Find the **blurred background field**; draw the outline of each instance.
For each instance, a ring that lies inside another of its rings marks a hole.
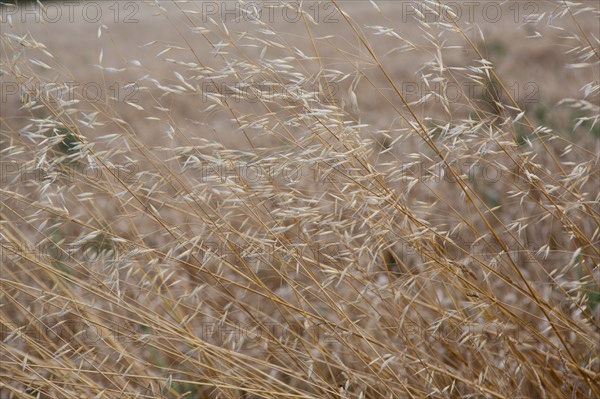
[[[599,397],[600,361],[598,357],[600,222],[598,156],[600,148],[599,9],[597,2],[531,1],[439,2],[435,1],[241,2],[59,2],[2,5],[0,150],[2,155],[1,398],[218,398]]]

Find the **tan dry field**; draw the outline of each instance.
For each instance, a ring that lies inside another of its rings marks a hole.
[[[208,2],[59,2],[1,7],[1,202],[2,244],[0,310],[0,398],[600,398],[600,244],[599,168],[600,138],[600,10],[597,2],[466,1]]]

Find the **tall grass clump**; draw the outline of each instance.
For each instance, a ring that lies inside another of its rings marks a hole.
[[[85,3],[44,3],[2,6],[1,60],[2,110],[0,119],[2,164],[1,215],[0,398],[600,398],[600,205],[599,185],[600,51],[598,2],[542,2],[264,2],[105,2],[82,13]]]

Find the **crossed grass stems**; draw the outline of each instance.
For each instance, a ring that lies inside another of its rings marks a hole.
[[[580,221],[584,217],[600,228],[596,201],[579,188],[594,176],[578,179],[565,170],[546,136],[547,130],[533,125],[488,61],[479,70],[485,84],[499,89],[509,104],[502,103],[497,92],[490,92],[488,112],[464,97],[479,119],[468,126],[495,131],[489,138],[507,163],[502,170],[526,183],[520,200],[541,209],[545,218],[561,224],[573,239],[567,266],[549,270],[543,261],[531,255],[529,266],[540,272],[564,303],[562,308],[538,290],[532,273],[510,254],[513,243],[522,252],[531,252],[520,238],[521,226],[507,225],[500,206],[490,206],[490,201],[451,163],[450,128],[431,128],[408,102],[355,21],[333,3],[403,107],[397,106],[365,73],[356,73],[376,90],[443,168],[463,197],[474,219],[468,220],[453,202],[427,186],[423,187],[479,239],[499,247],[497,261],[488,261],[457,244],[443,226],[434,226],[426,214],[408,206],[411,190],[422,181],[417,175],[400,194],[376,167],[371,151],[353,134],[365,127],[339,108],[325,73],[327,69],[306,15],[303,19],[323,81],[322,104],[294,101],[298,120],[312,135],[299,139],[281,122],[290,149],[264,158],[323,156],[322,162],[340,175],[340,182],[326,191],[342,202],[364,201],[372,206],[347,216],[364,222],[390,217],[386,235],[371,229],[376,239],[369,240],[364,232],[344,242],[348,248],[338,257],[314,253],[315,229],[301,218],[314,219],[312,210],[299,207],[286,218],[281,199],[320,201],[315,193],[274,180],[262,191],[239,175],[214,189],[237,207],[221,212],[218,200],[195,187],[138,137],[126,121],[112,117],[114,111],[89,104],[116,124],[145,163],[137,185],[125,181],[111,166],[118,152],[98,152],[89,144],[73,116],[42,97],[29,106],[33,122],[47,130],[50,168],[73,168],[90,158],[103,167],[107,179],[89,182],[80,174],[82,190],[92,185],[99,191],[117,198],[123,211],[129,210],[128,231],[113,227],[102,209],[82,204],[83,212],[50,206],[11,186],[3,188],[4,239],[11,244],[30,245],[23,224],[66,255],[67,224],[91,233],[79,235],[74,245],[93,242],[101,257],[97,262],[51,262],[2,243],[4,251],[13,257],[3,263],[2,298],[12,311],[2,311],[4,374],[22,385],[5,384],[1,388],[18,397],[58,394],[72,398],[79,392],[116,397],[337,397],[451,397],[474,395],[505,398],[520,392],[538,397],[598,396],[598,321],[592,313],[598,303],[597,232]],[[430,339],[434,334],[403,335],[401,326],[411,323],[432,334],[447,325],[493,324],[498,334],[461,335],[455,339]],[[211,236],[230,249],[228,258],[209,253],[202,236],[191,237],[167,216],[174,212],[207,226]],[[249,343],[239,336],[208,340],[193,326],[203,320],[260,335],[262,339]],[[253,244],[259,232],[276,249],[269,260],[260,255],[251,261],[239,251],[238,242]],[[251,148],[258,151],[245,119],[223,96],[217,103],[230,114]],[[174,159],[185,163],[204,155],[173,119],[174,133],[188,145]],[[51,332],[69,321],[95,327],[99,333],[93,341],[83,338],[83,328],[63,338]],[[168,240],[167,246],[152,245],[152,235],[135,226],[138,214],[153,222]],[[457,21],[452,27],[482,61],[486,58]],[[399,242],[408,242],[419,256],[418,264],[394,250]],[[526,146],[534,141],[550,166],[534,163]],[[210,70],[175,24],[171,22],[201,69]],[[567,3],[563,5],[596,58],[600,58]],[[275,65],[260,72],[274,82],[286,85]],[[534,343],[511,338],[513,328],[524,327]],[[555,135],[556,139],[597,161],[593,152]],[[269,116],[277,117],[275,105],[255,94]],[[216,153],[239,154],[214,143],[202,142]],[[568,213],[568,198],[579,203],[580,217]],[[530,133],[525,141],[513,125],[520,120]],[[281,336],[270,325],[299,326]],[[313,332],[316,326],[330,330],[327,342]],[[58,181],[41,183],[37,189],[42,194]],[[190,15],[175,3],[190,26],[196,26]],[[119,253],[124,246],[136,249],[130,258]],[[335,155],[346,156],[349,162],[340,168]],[[231,77],[242,82],[246,77],[235,69]],[[36,47],[35,40],[23,39],[19,45]],[[40,227],[33,224],[43,214],[49,216]],[[199,33],[216,49],[206,29]],[[34,210],[31,215],[21,213],[22,205]],[[216,55],[228,63],[227,54],[216,50]],[[502,294],[515,296],[520,302],[512,303]],[[12,68],[16,80],[27,78]],[[340,222],[340,232],[354,231]],[[219,34],[231,39],[224,25]],[[156,182],[170,195],[162,197]],[[242,53],[235,40],[228,43]],[[183,200],[167,202],[176,195]]]

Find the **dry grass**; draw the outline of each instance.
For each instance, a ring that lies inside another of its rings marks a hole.
[[[487,3],[460,3],[461,18],[454,18],[436,1],[416,2],[359,2],[309,3],[275,3],[256,19],[248,5],[225,15],[237,3],[102,3],[100,23],[81,18],[84,3],[75,3],[72,22],[65,4],[44,3],[49,16],[57,8],[64,13],[56,24],[6,5],[2,10],[1,61],[2,222],[0,398],[567,398],[600,397],[600,336],[599,76],[598,4],[594,2],[503,2],[498,22]]]

